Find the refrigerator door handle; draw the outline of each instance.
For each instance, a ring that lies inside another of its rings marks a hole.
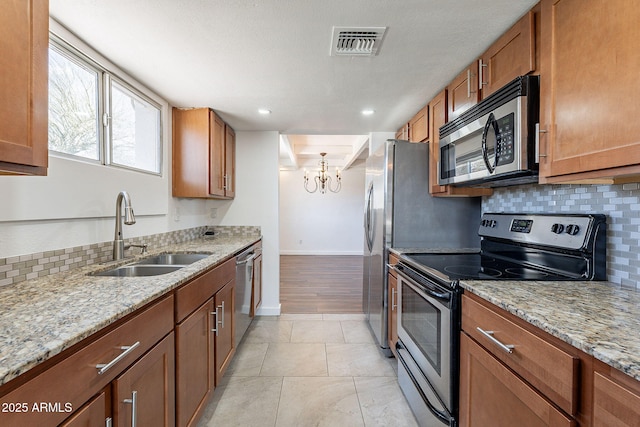
[[[373,218],[374,214],[373,205],[373,183],[374,182],[370,183],[367,195],[365,207],[365,217],[364,221],[365,225],[365,231],[368,249],[370,252],[373,248],[374,232],[374,224]]]

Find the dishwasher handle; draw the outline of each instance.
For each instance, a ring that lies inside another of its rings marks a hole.
[[[257,256],[255,253],[251,252],[249,256],[241,260],[237,260],[236,263],[236,265],[241,265],[246,264],[254,260]]]

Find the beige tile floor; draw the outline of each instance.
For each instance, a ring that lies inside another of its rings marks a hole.
[[[226,426],[270,426],[283,427],[324,426],[348,427],[353,426],[417,426],[416,422],[397,383],[396,359],[384,357],[377,347],[362,314],[286,314],[278,317],[260,317],[255,319],[237,350],[235,357],[197,427]]]

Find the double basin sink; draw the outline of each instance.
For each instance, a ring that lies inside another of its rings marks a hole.
[[[134,263],[117,267],[103,271],[91,273],[91,275],[96,276],[125,277],[134,277],[153,276],[165,274],[178,270],[186,266],[208,257],[211,254],[195,253],[166,253],[144,258]]]

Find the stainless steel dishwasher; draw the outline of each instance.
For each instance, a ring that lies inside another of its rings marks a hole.
[[[252,246],[236,256],[236,284],[235,307],[235,344],[238,345],[252,321],[251,312],[254,259],[259,255],[255,252],[261,249],[256,249]]]

